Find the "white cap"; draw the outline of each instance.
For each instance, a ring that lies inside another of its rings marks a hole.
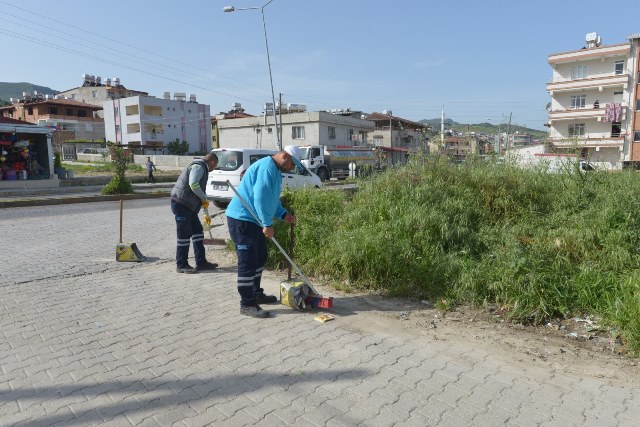
[[[297,146],[293,145],[289,145],[285,147],[283,151],[287,152],[289,154],[293,157],[298,160],[300,160],[301,155],[300,150]]]

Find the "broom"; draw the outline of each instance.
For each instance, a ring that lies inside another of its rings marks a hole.
[[[211,223],[212,217],[209,215],[208,208],[203,208],[204,216],[203,220],[204,224],[203,228],[207,230],[209,234],[209,238],[203,239],[203,245],[219,245],[224,246],[226,243],[224,239],[214,238],[212,235],[211,229],[214,227],[222,225],[223,224],[219,224],[213,225]],[[205,220],[209,217],[209,221]],[[220,214],[219,212],[216,216]]]

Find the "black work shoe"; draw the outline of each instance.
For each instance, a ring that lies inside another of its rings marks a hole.
[[[208,261],[203,262],[205,263],[196,266],[196,270],[198,271],[213,270],[217,268],[218,266],[218,264],[216,263],[212,263]]]
[[[260,306],[257,305],[253,306],[245,307],[241,306],[240,310],[240,314],[246,315],[249,316],[256,318],[266,318],[270,317],[270,312],[268,311],[262,310]]]
[[[262,295],[256,295],[256,303],[259,304],[272,304],[277,302],[278,300],[276,296],[270,295],[260,294]]]
[[[192,274],[197,273],[198,270],[190,266],[191,265],[187,265],[185,266],[176,268],[177,273],[181,273]]]

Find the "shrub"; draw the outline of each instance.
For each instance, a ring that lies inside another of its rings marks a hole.
[[[175,155],[184,155],[188,152],[189,148],[189,144],[188,142],[183,140],[181,143],[177,137],[176,140],[171,142],[167,144],[167,149],[170,154]]]
[[[129,194],[134,192],[130,182],[126,179],[125,174],[129,166],[129,158],[123,148],[123,147],[110,143],[108,144],[111,154],[111,170],[113,171],[114,175],[110,182],[103,187],[101,191],[102,194]]]

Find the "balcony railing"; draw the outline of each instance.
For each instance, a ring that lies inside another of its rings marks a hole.
[[[583,136],[578,136],[571,138],[566,137],[552,138],[548,140],[552,145],[556,146],[569,147],[573,146],[582,147],[620,147],[624,145],[625,140],[625,136],[613,136],[610,134],[609,136],[591,137],[589,135]]]
[[[567,120],[584,119],[582,120],[594,119],[598,121],[602,121],[606,110],[605,105],[601,104],[600,108],[593,108],[592,105],[577,109],[557,110],[549,113],[549,122]],[[622,114],[621,121],[626,120],[626,114],[628,107],[628,103],[621,103],[622,107]]]
[[[558,76],[552,79],[550,83],[554,83],[572,81],[576,81],[592,79],[600,78],[605,77],[611,77],[627,75],[631,74],[630,70],[626,69],[621,73],[610,72],[606,73],[590,73],[583,77],[570,77]]]
[[[590,88],[597,89],[608,87],[621,87],[626,88],[629,81],[629,74],[618,74],[610,73],[605,75],[591,76],[580,79],[567,79],[561,80],[559,77],[552,82],[547,84],[547,91],[551,93],[559,91],[576,90],[582,90]]]

